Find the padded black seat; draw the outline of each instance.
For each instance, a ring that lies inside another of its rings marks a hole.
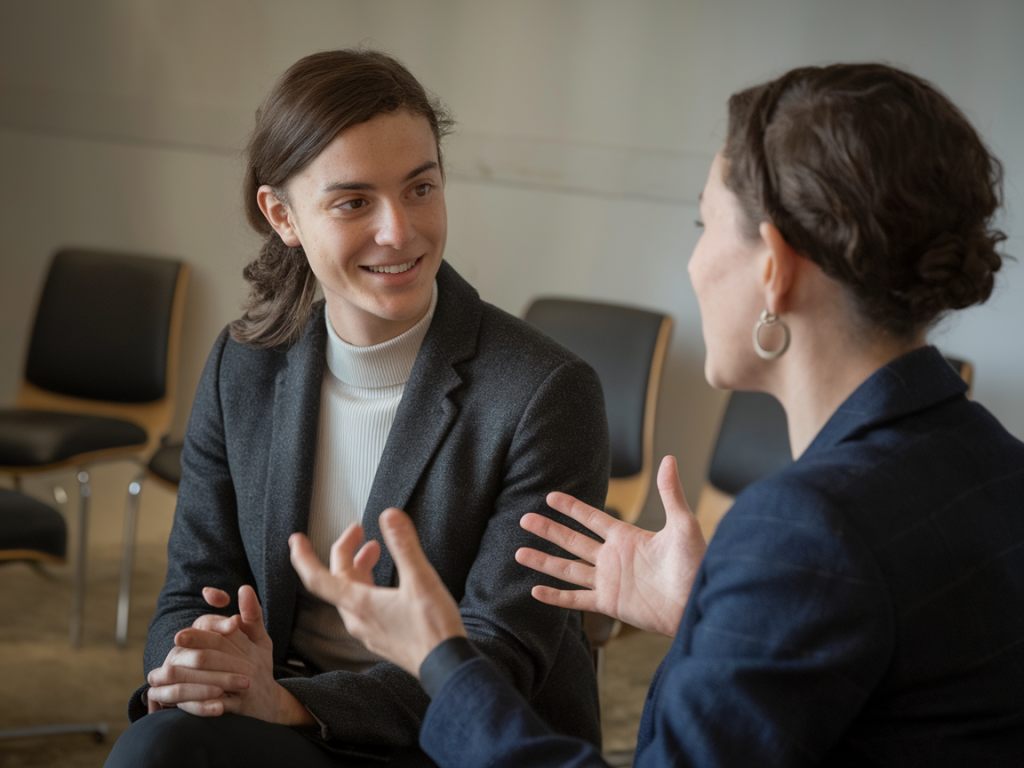
[[[787,417],[781,404],[771,395],[759,392],[737,392],[732,393],[724,415],[708,472],[708,480],[715,487],[733,497],[752,483],[786,467],[793,462],[789,441]]]
[[[28,561],[61,563],[65,561],[66,547],[66,525],[63,516],[46,504],[17,492],[0,488],[0,561]],[[102,741],[109,729],[107,724],[102,722],[85,723],[66,723],[0,730],[0,739],[47,737],[60,734],[91,733],[97,741]],[[5,621],[14,618],[5,616]]]
[[[67,535],[64,519],[56,510],[41,502],[17,492],[0,488],[0,560],[40,560],[59,562],[65,560]]]
[[[182,443],[173,443],[163,447],[155,453],[148,465],[148,470],[160,479],[176,487],[180,482],[182,472],[181,461]]]
[[[130,421],[91,415],[22,409],[0,409],[0,465],[7,467],[30,467],[58,463],[87,452],[131,446],[143,447],[149,439],[146,430]]]
[[[635,307],[565,298],[537,298],[525,311],[525,319],[590,364],[599,377],[603,391],[610,443],[610,476],[605,511],[633,524],[639,516],[649,491],[653,462],[653,438],[658,389],[672,325],[671,318],[663,314]],[[621,623],[605,615],[584,612],[584,628],[591,645],[599,679],[602,674],[604,648],[620,631]]]
[[[71,643],[80,643],[86,569],[90,468],[100,461],[125,460],[141,463],[166,435],[173,413],[177,359],[188,267],[176,259],[64,248],[53,257],[38,304],[21,385],[14,409],[0,409],[0,470],[13,475],[17,491],[22,474],[76,468],[79,502]]]

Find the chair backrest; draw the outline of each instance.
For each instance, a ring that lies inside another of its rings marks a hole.
[[[30,342],[18,407],[92,413],[135,421],[147,429],[154,447],[169,427],[173,406],[188,267],[182,261],[128,254],[68,249],[55,254],[39,302]]]
[[[657,397],[663,364],[672,327],[672,319],[663,314],[627,306],[562,298],[539,298],[526,309],[525,319],[589,363],[599,375],[604,394],[611,446],[611,478],[607,506],[624,519],[633,522],[640,514],[648,491],[653,461],[653,436]]]
[[[697,508],[697,517],[706,538],[710,539],[721,518],[731,505],[736,495],[750,484],[784,468],[793,461],[790,447],[786,414],[780,403],[773,397],[765,393],[736,391],[731,393],[719,430],[707,475]],[[970,392],[973,368],[969,362],[946,357],[948,363],[964,378]]]

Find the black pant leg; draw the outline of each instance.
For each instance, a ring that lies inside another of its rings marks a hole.
[[[167,709],[143,717],[128,728],[117,741],[106,763],[106,768],[216,768],[277,768],[281,766],[296,765],[306,768],[359,768],[385,765],[376,761],[370,762],[334,755],[319,747],[295,729],[240,715],[228,714],[218,717],[197,717],[178,709]]]

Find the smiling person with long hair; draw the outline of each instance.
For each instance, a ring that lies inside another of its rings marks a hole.
[[[404,66],[385,54],[371,51],[331,51],[304,57],[283,75],[260,108],[247,154],[243,201],[249,222],[265,239],[261,252],[243,273],[252,286],[245,314],[217,339],[196,393],[182,456],[183,472],[169,548],[169,568],[144,651],[147,682],[128,704],[133,724],[114,746],[110,766],[268,766],[432,765],[416,744],[428,698],[412,676],[370,651],[351,635],[335,610],[305,592],[289,562],[288,535],[302,530],[323,558],[345,526],[357,521],[373,532],[384,508],[403,505],[413,516],[428,557],[458,602],[467,634],[558,732],[599,743],[596,678],[578,612],[540,604],[530,597],[531,578],[503,552],[530,539],[517,523],[525,512],[548,514],[544,494],[554,485],[601,505],[608,485],[608,439],[600,383],[588,365],[521,321],[487,304],[443,259],[447,230],[441,143],[451,120]],[[376,583],[387,587],[397,576],[386,551],[374,571]]]

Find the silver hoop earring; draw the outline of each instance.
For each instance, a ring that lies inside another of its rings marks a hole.
[[[754,327],[753,334],[753,345],[757,354],[764,360],[773,360],[778,358],[787,351],[791,338],[790,330],[785,322],[776,314],[771,314],[765,308]],[[776,350],[765,350],[761,345],[759,339],[759,333],[762,328],[774,328],[779,327],[783,333],[783,342]]]

